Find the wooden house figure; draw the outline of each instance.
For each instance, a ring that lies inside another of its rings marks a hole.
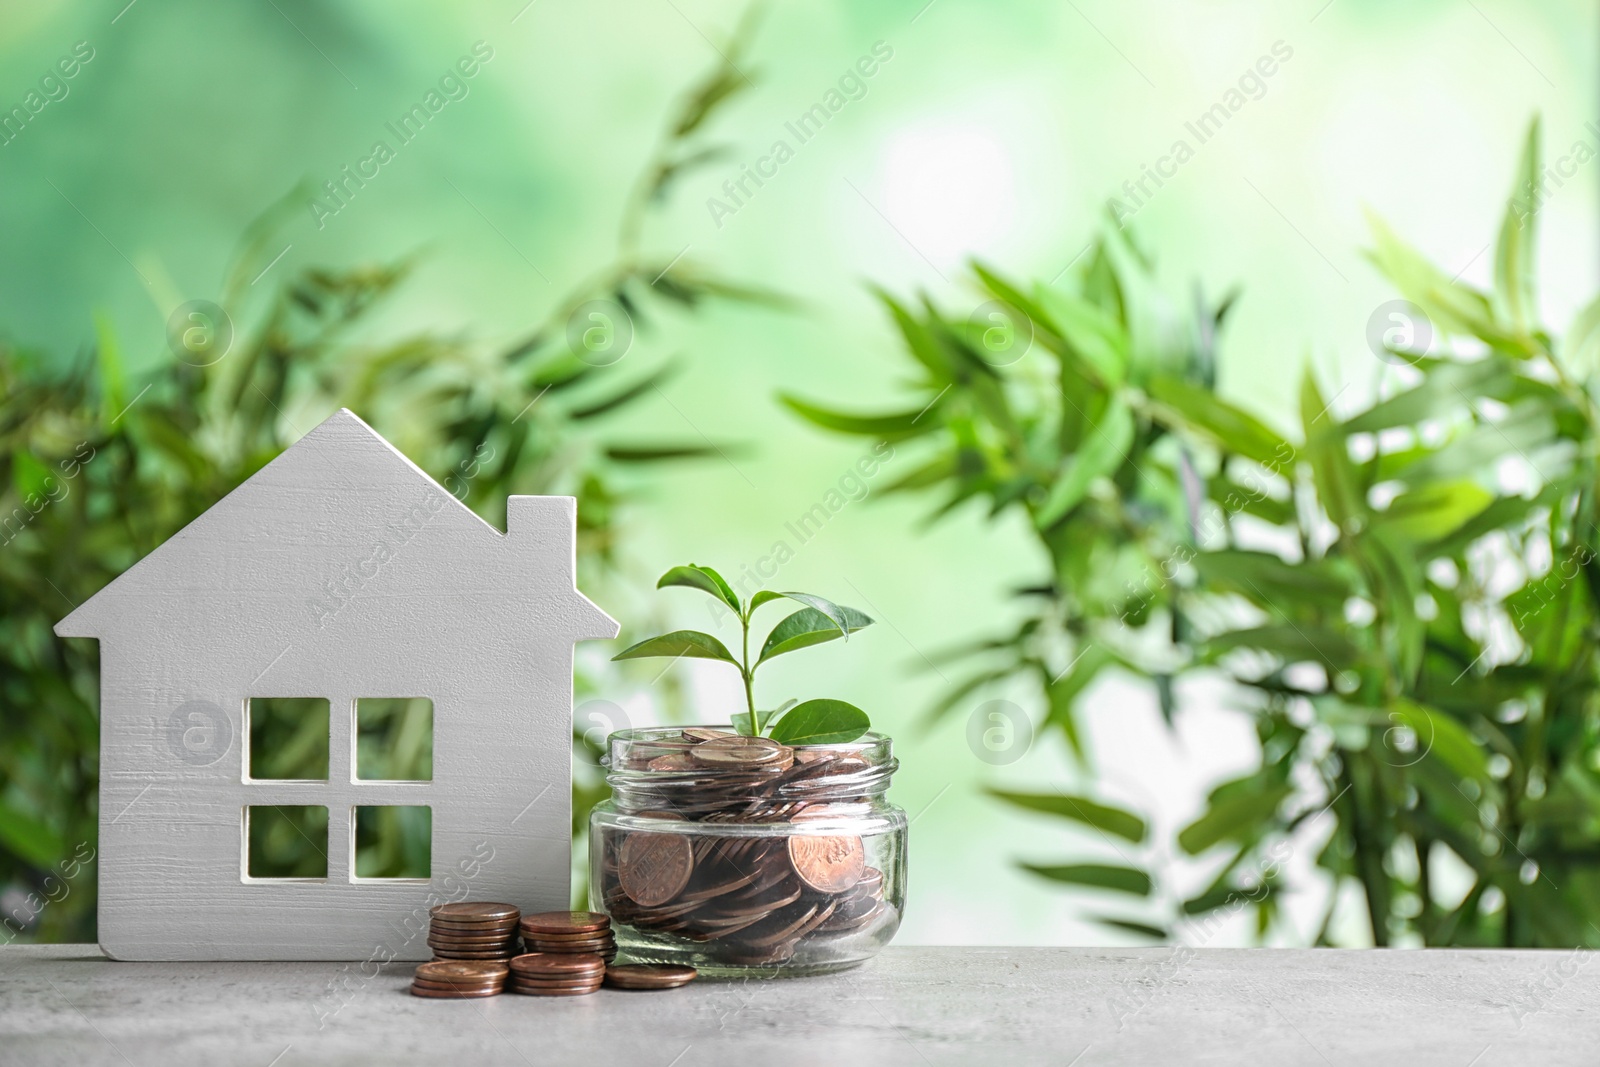
[[[101,640],[99,939],[113,958],[148,960],[425,960],[429,906],[458,899],[505,901],[534,911],[566,908],[569,900],[572,663],[574,641],[615,637],[618,624],[575,589],[575,501],[569,497],[511,496],[504,534],[483,521],[351,412],[340,410],[58,623],[57,635]],[[361,701],[418,697],[433,701],[432,777],[425,781],[375,781],[359,772],[356,742]],[[252,708],[288,697],[328,709],[328,772],[325,780],[268,780],[252,777]],[[358,808],[423,806],[431,811],[429,878],[359,878],[354,858]],[[249,844],[253,817],[284,807],[326,809],[325,877],[280,878],[252,875]]]

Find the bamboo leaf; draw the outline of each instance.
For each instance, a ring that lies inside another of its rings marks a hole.
[[[1151,380],[1149,391],[1160,407],[1169,413],[1169,422],[1196,431],[1209,438],[1226,451],[1235,453],[1273,469],[1294,457],[1294,449],[1279,435],[1256,418],[1204,389],[1172,377],[1163,375]]]
[[[1530,334],[1538,324],[1536,274],[1538,197],[1542,179],[1540,157],[1540,121],[1536,115],[1530,122],[1496,245],[1494,304],[1498,319],[1521,334]]]
[[[1244,841],[1258,836],[1269,827],[1279,806],[1293,791],[1291,785],[1282,784],[1269,787],[1237,792],[1221,796],[1214,793],[1206,812],[1178,834],[1178,844],[1188,855],[1196,856],[1225,841]]]
[[[1152,881],[1149,874],[1136,868],[1116,865],[1095,864],[1039,865],[1021,864],[1024,869],[1050,880],[1095,889],[1103,889],[1143,897],[1149,896],[1152,889]]]
[[[1147,833],[1147,826],[1144,820],[1133,813],[1083,797],[1057,793],[1051,794],[1018,793],[990,789],[988,794],[1008,803],[1024,809],[1058,816],[1117,836],[1134,843],[1143,843]]]
[[[1111,476],[1123,465],[1132,462],[1129,456],[1135,433],[1134,417],[1131,408],[1117,397],[1109,405],[1104,416],[1094,428],[1084,436],[1082,447],[1066,459],[1046,501],[1039,508],[1035,516],[1035,524],[1042,529],[1052,526],[1081,502],[1095,480]]]
[[[815,405],[790,395],[780,395],[780,401],[789,409],[815,425],[839,433],[881,438],[887,440],[900,440],[931,432],[941,427],[942,421],[938,398],[919,409],[879,415],[857,415],[838,412]]]

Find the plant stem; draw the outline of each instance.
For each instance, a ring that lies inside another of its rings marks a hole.
[[[746,610],[740,612],[742,629],[741,672],[746,696],[750,730],[752,736],[759,734],[753,697],[753,670],[749,665],[749,645],[750,611]]]

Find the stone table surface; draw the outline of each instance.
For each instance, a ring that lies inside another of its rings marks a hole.
[[[301,1064],[638,1065],[642,1067],[1002,1064],[1006,1067],[1182,1063],[1477,1067],[1600,1063],[1600,972],[1589,951],[1375,951],[1148,948],[894,948],[857,970],[832,976],[783,980],[698,981],[680,990],[651,993],[606,990],[579,998],[500,997],[465,1001],[426,1000],[407,995],[409,965],[364,972],[360,966],[322,963],[136,963],[108,961],[92,946],[0,947],[0,1065],[73,1065],[294,1067]]]

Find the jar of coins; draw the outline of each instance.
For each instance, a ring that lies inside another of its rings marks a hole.
[[[890,739],[871,732],[848,744],[788,746],[766,737],[736,735],[731,728],[656,728],[625,730],[611,735],[605,760],[614,797],[593,809],[590,826],[591,906],[610,915],[620,954],[637,961],[686,964],[712,975],[811,975],[855,966],[877,953],[896,933],[904,905],[907,820],[903,811],[885,799],[896,764]]]

